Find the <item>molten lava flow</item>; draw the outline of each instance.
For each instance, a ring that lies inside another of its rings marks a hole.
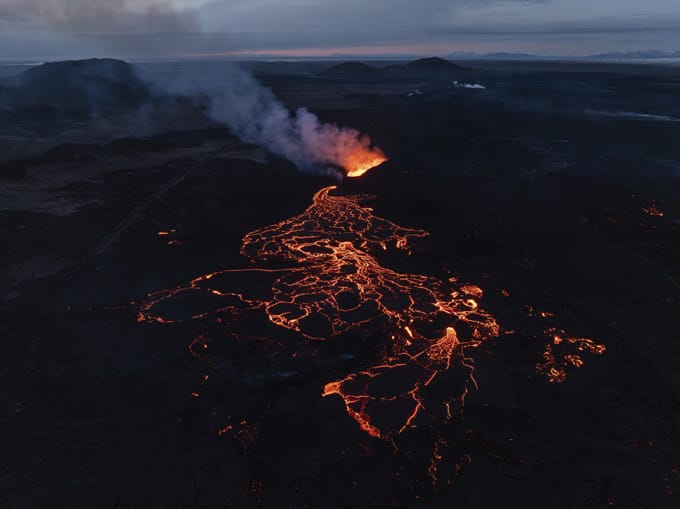
[[[249,233],[242,239],[241,254],[250,260],[250,268],[230,269],[203,275],[178,288],[156,292],[140,305],[138,321],[169,323],[190,319],[208,319],[229,331],[234,339],[264,339],[232,331],[243,317],[252,313],[283,329],[298,341],[291,355],[295,358],[305,347],[324,341],[365,340],[369,353],[325,383],[321,396],[342,398],[347,414],[371,437],[393,437],[428,421],[447,422],[462,408],[470,386],[476,386],[469,352],[501,332],[495,319],[480,306],[483,290],[474,284],[458,284],[455,276],[445,281],[424,275],[401,273],[381,265],[378,257],[391,250],[410,251],[415,242],[429,235],[424,231],[402,227],[374,215],[371,209],[361,206],[362,196],[338,196],[331,194],[335,187],[326,187],[315,194],[311,205],[299,215]],[[559,328],[542,326],[540,335],[548,340],[535,370],[552,382],[563,382],[568,368],[581,368],[584,354],[602,354],[605,347],[588,339],[572,338]],[[210,336],[202,333],[188,347],[194,356],[210,361],[213,347]],[[294,376],[296,372],[280,371],[250,375],[250,380]],[[540,321],[553,319],[554,313],[528,308],[529,315]],[[436,449],[430,473],[435,477],[440,451]],[[235,424],[223,428],[222,433],[233,432]],[[501,293],[507,300],[511,294],[503,289]],[[352,351],[342,355],[353,359]]]
[[[572,367],[579,368],[583,366],[584,362],[581,354],[586,353],[594,355],[602,355],[606,350],[605,346],[587,338],[574,338],[565,335],[565,331],[551,327],[544,332],[546,336],[552,338],[550,341],[546,342],[542,356],[542,360],[536,364],[536,372],[545,377],[550,383],[561,383],[565,381],[567,376],[567,368]]]
[[[273,298],[263,304],[270,322],[300,333],[311,340],[324,340],[360,328],[383,330],[387,336],[378,362],[325,385],[323,396],[337,395],[343,399],[347,412],[367,434],[377,437],[390,433],[400,433],[412,426],[423,408],[428,387],[455,362],[457,371],[464,371],[457,395],[447,395],[460,403],[467,390],[467,381],[471,375],[471,367],[465,355],[465,349],[478,346],[485,340],[498,334],[498,326],[491,316],[479,309],[475,299],[482,296],[481,288],[471,285],[456,289],[436,279],[425,276],[399,273],[381,266],[373,254],[391,248],[406,249],[413,240],[427,236],[427,232],[403,228],[373,215],[370,210],[357,204],[355,199],[329,195],[334,188],[321,189],[314,197],[312,206],[299,216],[248,234],[244,239],[242,253],[256,263],[268,259],[286,260],[301,265],[277,280],[273,288]]]
[[[654,203],[646,207],[642,208],[642,211],[646,214],[653,217],[664,217],[664,212],[660,209]]]
[[[322,341],[336,338],[345,333],[362,330],[377,331],[384,339],[376,346],[377,356],[357,370],[324,385],[323,396],[336,395],[343,399],[347,412],[365,432],[376,437],[402,432],[414,425],[427,406],[428,416],[439,415],[444,419],[451,419],[451,404],[461,405],[472,377],[472,364],[465,351],[500,333],[493,317],[478,307],[483,291],[472,284],[459,287],[424,275],[403,274],[382,266],[374,255],[390,249],[409,250],[414,241],[427,236],[427,232],[402,227],[372,214],[371,210],[358,204],[362,197],[331,196],[334,186],[317,191],[310,207],[298,216],[246,234],[240,252],[251,260],[252,269],[227,270],[198,277],[185,286],[152,294],[140,307],[139,320],[165,323],[182,320],[161,311],[170,300],[187,299],[182,308],[187,318],[200,319],[219,313],[235,317],[249,309],[261,309],[273,324],[298,333],[308,341]],[[223,278],[239,273],[272,277],[268,295],[256,296],[223,288]],[[208,347],[203,337],[191,344],[192,352],[202,357]],[[191,303],[197,300],[201,307],[193,312]],[[441,385],[436,383],[443,374],[449,375]]]

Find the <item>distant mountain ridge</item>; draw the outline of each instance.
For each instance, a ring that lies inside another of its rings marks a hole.
[[[416,60],[405,64],[395,64],[382,67],[374,67],[362,62],[345,62],[334,66],[320,73],[319,76],[342,79],[359,79],[412,78],[416,77],[427,78],[449,78],[457,76],[467,69],[447,60],[437,57],[431,57]]]
[[[675,51],[671,52],[667,51],[651,50],[647,50],[643,51],[613,52],[591,55],[584,58],[588,59],[605,60],[607,59],[612,60],[648,60],[674,58],[680,58],[680,51]]]
[[[447,58],[458,60],[506,60],[529,61],[590,61],[638,60],[680,59],[680,51],[644,50],[639,50],[635,51],[613,52],[576,56],[539,55],[517,52],[497,52],[485,53],[463,52],[448,54]]]

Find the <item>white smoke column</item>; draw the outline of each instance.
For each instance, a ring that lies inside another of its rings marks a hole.
[[[377,148],[372,147],[369,137],[354,129],[321,123],[317,116],[301,107],[293,117],[282,103],[278,101],[272,92],[260,84],[252,75],[233,65],[229,65],[222,69],[217,69],[213,66],[204,66],[199,72],[175,74],[171,80],[162,82],[162,88],[169,93],[208,101],[210,116],[215,120],[228,126],[235,135],[244,141],[264,146],[271,152],[289,160],[303,171],[324,172],[323,164],[339,166],[346,169],[349,176],[359,176],[372,167],[386,160],[384,154]]]

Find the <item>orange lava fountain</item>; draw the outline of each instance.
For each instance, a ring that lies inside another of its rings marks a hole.
[[[387,161],[387,157],[383,154],[381,150],[377,148],[363,151],[352,151],[342,158],[342,165],[347,171],[347,177],[352,178],[360,177],[370,170]]]

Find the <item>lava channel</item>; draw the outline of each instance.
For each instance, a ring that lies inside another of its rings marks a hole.
[[[371,209],[361,205],[364,196],[334,196],[335,186],[318,190],[309,208],[297,216],[248,233],[242,240],[241,254],[251,262],[246,269],[229,269],[200,276],[180,287],[153,293],[140,306],[138,321],[169,323],[190,319],[199,320],[220,316],[219,322],[228,327],[246,313],[257,312],[272,324],[289,331],[306,345],[341,339],[347,334],[363,335],[376,343],[369,358],[358,360],[354,368],[326,381],[321,391],[322,397],[341,397],[347,413],[371,437],[385,437],[400,434],[427,419],[443,422],[452,419],[461,408],[470,387],[476,385],[470,351],[499,334],[499,326],[493,316],[479,306],[483,291],[474,284],[457,285],[454,278],[444,281],[425,275],[401,273],[381,265],[378,258],[385,252],[399,250],[410,252],[416,242],[428,236],[426,231],[402,227],[375,215]],[[538,370],[561,382],[566,368],[555,356],[554,348],[546,352]],[[199,342],[203,358],[209,345],[203,336]],[[587,340],[574,341],[574,346],[591,349]],[[570,362],[578,367],[580,359],[573,357]],[[249,339],[246,335],[235,333],[237,339]]]

